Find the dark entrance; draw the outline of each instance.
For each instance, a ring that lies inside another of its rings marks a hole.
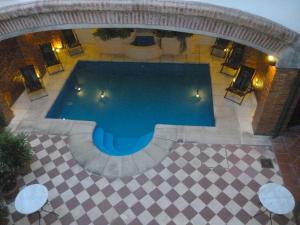
[[[300,126],[300,100],[299,100],[293,113],[290,121],[288,125],[288,127],[296,126]]]

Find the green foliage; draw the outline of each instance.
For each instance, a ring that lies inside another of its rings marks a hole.
[[[129,37],[133,31],[133,29],[129,29],[125,28],[124,29],[110,28],[103,28],[101,29],[97,29],[96,32],[93,33],[94,36],[98,37],[104,41],[111,40],[109,39],[115,38],[119,38],[124,39]]]
[[[193,34],[181,32],[171,31],[159,30],[157,30],[153,33],[159,38],[177,38],[177,39],[180,43],[180,51],[181,53],[185,51],[187,47],[186,40],[187,37],[191,37]],[[161,47],[161,44],[160,45]]]
[[[17,170],[17,171],[25,167],[26,163],[32,159],[32,154],[31,147],[28,142],[25,135],[24,134],[20,134],[14,135],[12,132],[8,131],[3,131],[0,135],[0,162],[4,163],[11,169]]]

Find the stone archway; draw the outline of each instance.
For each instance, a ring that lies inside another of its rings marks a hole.
[[[242,11],[198,2],[174,0],[167,1],[157,0],[142,1],[134,0],[71,0],[42,1],[34,0],[24,0],[16,3],[11,3],[4,7],[0,5],[0,41],[27,33],[33,32],[72,28],[117,27],[127,27],[156,28],[188,32],[224,38],[250,46],[266,53],[273,54],[279,57],[278,67],[283,68],[300,68],[298,60],[289,60],[299,58],[299,34],[285,27],[266,19]],[[298,71],[279,70],[279,82],[275,83],[270,90],[275,92],[280,98],[270,98],[269,91],[260,108],[274,109],[274,102],[278,101],[282,104],[277,104],[276,113],[271,113],[267,110],[259,111],[255,113],[253,125],[257,133],[266,134],[270,134],[273,130],[275,126],[287,99],[289,87],[285,88],[286,91],[283,97],[278,91],[287,78],[291,84]],[[270,124],[267,130],[265,123]],[[271,114],[274,118],[270,119]]]
[[[152,0],[146,1],[125,0],[119,1],[104,0],[98,1],[91,0],[57,1],[36,1],[16,3],[4,8],[0,11],[0,40],[31,32],[69,28],[83,28],[113,26],[138,27],[151,28],[151,27],[182,31],[221,37],[241,43],[250,46],[267,53],[271,53],[277,55],[285,48],[295,42],[299,38],[297,33],[267,19],[237,10],[212,5],[198,2],[188,2],[175,0],[167,1]]]

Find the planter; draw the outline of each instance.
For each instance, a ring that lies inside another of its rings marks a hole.
[[[19,174],[23,176],[26,175],[31,172],[31,166],[30,168],[32,161],[33,160],[29,160],[25,163],[24,167],[20,168],[18,172]]]
[[[0,225],[7,225],[9,222],[8,218],[0,218]]]
[[[16,197],[17,194],[19,189],[18,188],[17,182],[16,179],[13,183],[9,184],[9,186],[8,188],[8,184],[6,184],[3,186],[2,195],[5,199],[9,199],[8,200],[13,198]]]
[[[8,224],[9,220],[8,218],[7,218],[9,214],[8,209],[6,206],[2,205],[0,208],[0,225],[4,225]]]

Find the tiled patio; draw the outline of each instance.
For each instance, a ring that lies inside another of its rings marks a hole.
[[[205,144],[193,143],[175,143],[169,155],[157,166],[137,176],[112,180],[89,173],[81,168],[72,157],[68,147],[68,137],[64,136],[31,134],[29,139],[35,153],[34,160],[31,166],[32,172],[19,180],[20,186],[36,183],[45,184],[49,191],[49,199],[54,210],[59,214],[58,218],[52,214],[42,213],[42,224],[77,224],[81,225],[90,224],[98,225],[103,224],[112,224],[116,225],[129,224],[141,224],[145,225],[164,224],[168,225],[175,224],[215,225],[230,224],[234,225],[255,224],[269,224],[268,218],[266,214],[252,218],[260,209],[257,196],[257,191],[261,185],[270,181],[282,183],[275,157],[270,147],[266,146]],[[11,224],[19,225],[38,224],[38,215],[33,215],[26,218],[15,211],[13,202],[8,206],[11,213]],[[262,169],[259,162],[261,157],[272,158],[275,163],[275,169]],[[290,219],[292,215],[285,216],[274,216],[274,224],[295,224]]]
[[[298,202],[300,201],[300,147],[300,129],[298,126],[298,129],[290,130],[273,140],[273,148],[275,153],[278,160],[279,167],[283,177],[284,182],[288,188],[292,191],[295,197]]]

